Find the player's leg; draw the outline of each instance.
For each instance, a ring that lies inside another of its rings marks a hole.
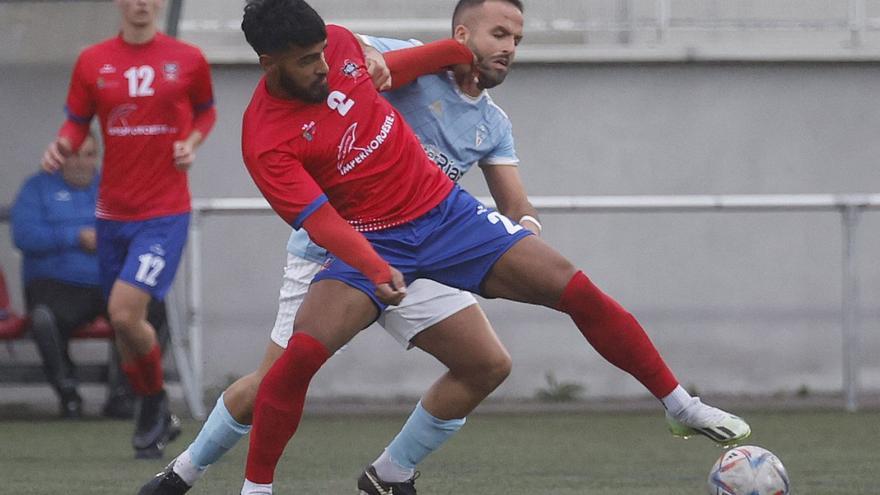
[[[261,379],[283,353],[284,348],[271,341],[267,348],[262,362],[257,370],[238,379],[225,390],[217,400],[214,407],[193,442],[162,471],[158,473],[141,487],[137,495],[183,495],[204,475],[205,471],[238,443],[251,429],[251,420],[253,405]]]
[[[59,396],[61,415],[66,418],[79,418],[82,413],[82,400],[77,391],[77,382],[73,365],[68,352],[68,342],[75,325],[84,318],[81,314],[87,309],[82,303],[83,299],[79,292],[88,291],[88,288],[72,286],[55,280],[35,280],[28,284],[26,291],[28,313],[31,320],[31,333],[41,357],[44,371],[48,380]]]
[[[499,297],[517,301],[543,305],[567,313],[587,340],[606,360],[635,377],[656,397],[662,401],[671,419],[670,428],[677,435],[700,433],[721,444],[737,442],[750,434],[749,426],[738,417],[701,403],[698,398],[691,397],[679,383],[637,320],[619,304],[604,293],[560,254],[536,237],[532,236],[519,241],[501,256],[483,281],[483,294],[488,297]]]
[[[277,315],[262,362],[255,371],[238,379],[221,394],[202,428],[192,443],[164,470],[158,474],[141,488],[138,495],[177,495],[185,493],[198,481],[208,467],[216,462],[244,436],[251,430],[253,405],[260,382],[272,365],[284,352],[293,331],[294,318],[314,276],[322,269],[322,264],[288,253],[280,290]]]
[[[390,334],[406,345],[413,345],[431,354],[448,367],[448,371],[435,382],[422,398],[399,433],[359,480],[359,487],[367,494],[396,487],[401,490],[406,490],[403,484],[410,484],[416,465],[438,448],[462,427],[466,416],[508,376],[511,367],[509,354],[500,342],[473,296],[468,293],[447,287],[426,279],[420,279],[409,285],[407,297],[401,305],[388,308],[378,320]]]
[[[363,291],[337,279],[319,279],[320,275],[327,275],[333,267],[320,273],[312,284],[296,316],[293,335],[286,350],[265,375],[259,387],[255,401],[246,470],[246,479],[241,493],[245,495],[256,493],[271,493],[275,468],[284,448],[298,427],[308,386],[313,376],[328,358],[360,331],[375,320],[381,307],[372,297],[372,284],[366,283]],[[365,281],[359,273],[352,274]]]
[[[101,220],[97,222],[98,254],[102,280],[106,287],[110,286],[107,311],[116,335],[117,346],[120,352],[121,367],[140,402],[132,444],[138,458],[154,458],[162,456],[165,445],[179,434],[179,421],[170,411],[164,384],[161,350],[155,330],[146,318],[151,297],[161,301],[171,286],[182,255],[189,223],[189,214],[154,218],[138,222],[113,222]]]

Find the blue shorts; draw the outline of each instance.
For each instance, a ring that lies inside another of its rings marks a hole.
[[[499,258],[520,240],[533,233],[493,210],[486,207],[457,185],[440,204],[419,218],[397,227],[363,234],[379,255],[404,275],[407,285],[417,278],[428,278],[443,284],[478,294],[482,293],[482,282]],[[325,268],[316,275],[313,282],[325,279],[336,279],[362,291],[372,299],[381,312],[387,307],[376,298],[374,284],[360,272],[332,255],[325,264]]]
[[[150,294],[154,299],[162,300],[170,288],[180,262],[187,237],[190,218],[190,213],[166,216],[139,221],[117,221],[98,219],[96,223],[97,247],[101,284],[107,297],[116,280],[121,280],[141,289]]]

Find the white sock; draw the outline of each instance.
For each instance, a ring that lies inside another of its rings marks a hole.
[[[257,484],[245,479],[241,492],[240,491],[241,495],[272,495],[272,484]]]
[[[188,448],[176,458],[172,469],[187,485],[192,486],[201,478],[207,468],[200,468],[193,463],[191,454]]]
[[[381,455],[374,461],[372,465],[375,469],[377,474],[382,481],[390,482],[394,483],[407,481],[414,476],[414,469],[410,469],[400,466],[392,457],[386,448]]]
[[[662,402],[667,411],[674,417],[679,416],[687,407],[693,401],[693,397],[679,384],[671,393],[661,399]]]

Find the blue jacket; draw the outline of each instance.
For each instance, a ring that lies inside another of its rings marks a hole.
[[[23,277],[25,286],[33,279],[53,279],[77,285],[90,286],[99,286],[98,262],[96,254],[85,252],[80,246],[78,238],[80,230],[85,227],[95,227],[95,209],[99,179],[98,175],[87,188],[78,189],[66,184],[60,173],[50,174],[41,172],[29,178],[19,192],[11,212],[12,235],[15,244],[23,253]]]

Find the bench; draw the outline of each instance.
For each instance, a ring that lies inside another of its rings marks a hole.
[[[10,362],[0,362],[0,383],[34,383],[45,382],[46,378],[39,362],[35,362],[31,360],[23,361],[18,358],[15,348],[18,340],[25,339],[29,326],[28,319],[8,310],[0,310],[0,341],[5,341],[11,359]],[[108,381],[111,373],[116,373],[116,356],[111,347],[108,353],[108,362],[101,364],[77,364],[77,377],[82,382],[104,383]],[[111,346],[114,334],[109,322],[102,316],[90,323],[83,325],[72,334],[71,340],[107,340]]]
[[[5,342],[10,358],[9,362],[0,362],[0,383],[41,383],[47,381],[39,360],[35,361],[31,359],[20,360],[15,349],[20,342],[31,342],[27,337],[29,326],[28,318],[17,313],[11,306],[8,292],[2,268],[0,268],[0,341]],[[76,364],[76,372],[78,380],[83,383],[106,383],[118,373],[117,356],[113,348],[114,331],[105,317],[100,317],[78,328],[71,336],[71,343],[78,341],[103,340],[109,342],[108,358],[103,364]],[[160,342],[167,340],[167,324],[159,330]]]

